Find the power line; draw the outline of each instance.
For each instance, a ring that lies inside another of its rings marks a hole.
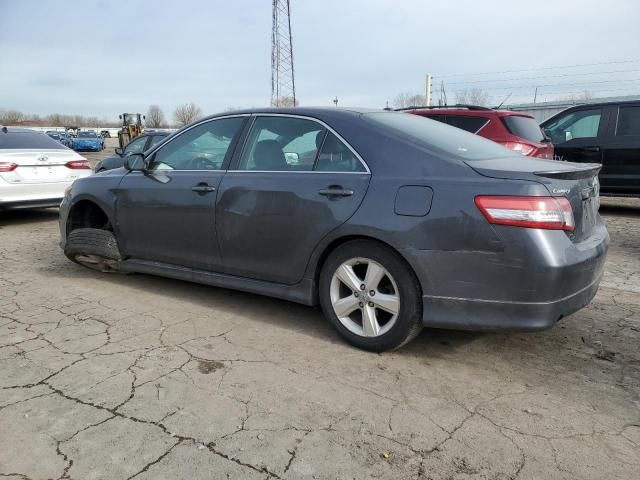
[[[634,69],[630,70],[620,70],[600,72],[585,72],[572,74],[550,75],[527,77],[521,77],[505,79],[498,79],[480,80],[461,82],[451,82],[447,85],[463,85],[483,83],[494,82],[500,82],[524,80],[538,79],[557,78],[563,78],[575,76],[594,75],[601,75],[608,74],[621,73],[640,72],[640,69]]]
[[[538,96],[544,95],[545,96],[572,95],[579,95],[584,93],[584,89],[583,91],[558,91],[560,92],[552,91],[542,92],[538,91]],[[598,90],[597,93],[600,94],[605,93],[609,94],[623,92],[637,92],[640,97],[640,88],[622,88],[620,89],[608,89]],[[513,95],[516,97],[530,97],[532,93],[517,93]],[[503,94],[489,94],[489,97],[494,98],[496,97],[501,98],[505,95]]]
[[[638,60],[626,60],[622,61],[618,61],[602,62],[586,64],[567,65],[535,68],[528,69],[484,72],[457,73],[438,76],[438,78],[449,78],[458,76],[479,75],[499,74],[510,73],[515,73],[532,71],[536,71],[556,69],[574,68],[590,66],[610,65],[619,64],[638,63]]]
[[[611,80],[594,81],[590,82],[570,83],[548,84],[543,84],[521,85],[513,86],[491,87],[482,87],[483,89],[488,90],[507,90],[526,89],[530,89],[546,87],[550,87],[583,86],[588,86],[596,84],[616,83],[625,82],[640,82],[640,78],[635,78],[633,79]],[[640,86],[636,89],[640,91]]]

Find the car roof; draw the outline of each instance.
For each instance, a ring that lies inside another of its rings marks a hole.
[[[26,128],[18,127],[9,127],[1,126],[0,124],[0,133],[45,133],[35,130]]]
[[[596,102],[588,102],[582,103],[568,107],[562,111],[564,112],[576,109],[589,108],[596,107],[615,106],[619,106],[640,105],[640,100],[629,100],[627,101],[618,101]]]
[[[205,117],[202,120],[224,116],[245,114],[285,114],[314,117],[320,119],[328,117],[341,117],[345,118],[367,113],[386,112],[381,109],[344,107],[266,107],[262,108],[258,108],[244,109],[219,113]]]
[[[524,112],[496,109],[483,107],[467,106],[453,106],[451,107],[417,107],[410,109],[404,109],[400,110],[410,113],[427,116],[431,114],[448,114],[459,115],[482,116],[496,115],[499,116],[518,116],[530,118],[534,118],[533,116]]]

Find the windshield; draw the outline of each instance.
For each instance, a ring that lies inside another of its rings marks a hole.
[[[78,135],[79,138],[95,138],[98,136],[93,132],[80,132]]]
[[[63,145],[45,134],[33,131],[10,132],[6,133],[0,132],[0,149],[66,149]]]
[[[431,148],[466,161],[471,160],[480,160],[492,158],[509,157],[513,156],[512,152],[494,142],[457,128],[423,117],[405,113],[381,112],[379,113],[370,113],[363,115],[365,119],[393,130],[410,140],[417,141]]]
[[[138,114],[124,114],[123,119],[124,123],[127,125],[131,125],[140,123],[140,119]]]
[[[544,141],[544,136],[541,129],[533,118],[528,117],[508,115],[500,118],[502,120],[509,132],[526,140],[537,143],[540,143]]]

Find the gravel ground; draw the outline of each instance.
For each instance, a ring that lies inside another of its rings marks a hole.
[[[0,213],[0,477],[15,479],[127,479],[282,478],[567,479],[639,479],[640,459],[640,200],[604,200],[602,212],[613,238],[604,280],[594,303],[547,331],[534,334],[489,334],[428,330],[401,351],[377,355],[356,350],[342,342],[316,309],[262,297],[143,275],[118,276],[94,273],[68,261],[58,249],[57,211]]]

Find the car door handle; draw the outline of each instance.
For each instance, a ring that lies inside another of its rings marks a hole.
[[[204,194],[209,192],[213,192],[217,189],[216,188],[205,183],[201,184],[199,184],[192,187],[191,186],[191,190],[200,194]]]
[[[586,147],[582,148],[582,151],[587,152],[591,152],[595,153],[600,152],[600,147],[596,146],[591,146],[593,147]]]
[[[333,186],[325,189],[321,189],[318,193],[321,195],[329,197],[341,197],[352,196],[355,192],[352,190],[343,188],[338,186],[334,187]]]

